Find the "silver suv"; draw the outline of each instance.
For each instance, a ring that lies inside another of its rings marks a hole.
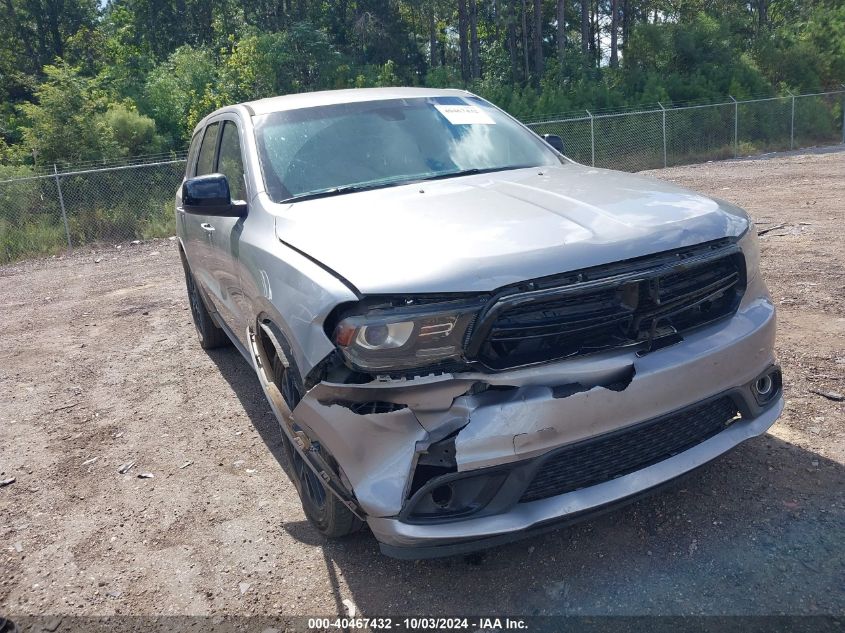
[[[756,227],[740,208],[651,178],[583,166],[565,158],[559,137],[541,138],[489,103],[465,91],[389,88],[290,95],[226,107],[200,121],[191,143],[185,179],[176,195],[178,235],[192,313],[204,349],[232,342],[250,363],[283,429],[290,470],[308,519],[326,537],[341,537],[367,524],[385,553],[397,557],[440,556],[490,546],[605,509],[696,468],[771,427],[782,410],[781,375],[774,358],[775,310],[760,273]]]

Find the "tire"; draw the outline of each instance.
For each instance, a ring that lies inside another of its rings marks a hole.
[[[13,621],[6,618],[0,616],[0,633],[18,633],[21,631]]]
[[[289,440],[285,439],[286,447],[292,468],[293,481],[299,495],[305,516],[314,528],[327,538],[336,539],[347,536],[357,531],[361,528],[362,523],[340,500],[336,495],[327,490],[322,481],[304,461],[297,451],[290,446]],[[318,450],[325,456],[321,447]]]
[[[201,347],[206,350],[214,349],[231,344],[227,334],[215,324],[206,306],[191,272],[186,265],[185,274],[188,298],[191,312]]]
[[[283,443],[289,468],[288,473],[297,490],[306,518],[325,538],[334,539],[345,537],[357,531],[362,527],[362,523],[344,504],[338,497],[327,489],[323,482],[306,463],[283,430]],[[295,383],[277,355],[273,361],[274,380],[292,409],[297,404],[299,399]],[[311,445],[318,450],[325,461],[334,466],[336,465],[332,457],[318,444]]]

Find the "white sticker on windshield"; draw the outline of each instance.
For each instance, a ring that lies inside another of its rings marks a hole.
[[[480,108],[476,106],[467,104],[434,104],[434,106],[452,125],[470,125],[475,124],[492,125],[496,122]]]

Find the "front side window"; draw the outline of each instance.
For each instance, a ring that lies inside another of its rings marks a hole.
[[[473,97],[431,97],[350,103],[278,112],[254,117],[255,131],[262,171],[268,193],[276,202],[338,190],[381,187],[461,174],[560,164],[558,156],[540,139],[487,102]]]
[[[215,122],[207,126],[200,149],[196,171],[197,176],[214,173],[214,164],[217,142],[219,124]]]
[[[244,172],[237,126],[233,121],[226,121],[223,128],[220,145],[217,171],[226,176],[229,184],[232,200],[246,200]]]

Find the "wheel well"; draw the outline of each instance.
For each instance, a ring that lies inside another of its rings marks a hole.
[[[293,357],[291,348],[279,327],[272,320],[264,318],[257,321],[256,332],[256,341],[260,352],[264,356],[261,368],[268,383],[275,384],[291,411],[297,406],[304,392],[301,375]]]
[[[177,248],[179,253],[180,259],[184,268],[185,268],[186,272],[189,268],[185,252],[182,244],[179,243]]]
[[[280,396],[288,409],[288,414],[293,411],[305,393],[300,373],[297,367],[287,340],[277,325],[268,318],[259,318],[256,323],[254,338],[258,358],[257,366],[269,388],[271,400]],[[296,436],[307,441],[306,447],[315,442],[322,447],[324,466],[330,469],[333,477],[336,481],[334,485],[338,490],[328,486],[346,504],[350,497],[354,502],[354,493],[332,454],[319,443],[319,438],[307,435],[291,418],[279,421],[287,427],[292,439]]]

